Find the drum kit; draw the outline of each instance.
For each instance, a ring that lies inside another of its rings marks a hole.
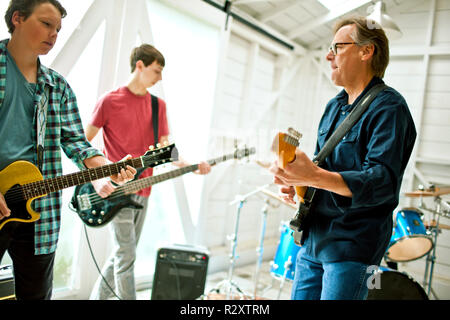
[[[397,268],[379,267],[377,272],[380,276],[381,282],[380,288],[369,290],[368,300],[403,300],[428,299],[430,292],[437,298],[431,286],[436,256],[436,247],[438,235],[442,229],[450,230],[450,226],[439,222],[441,216],[450,218],[450,204],[442,199],[442,195],[450,193],[450,188],[443,189],[435,188],[405,193],[406,197],[419,198],[420,203],[418,208],[412,207],[404,208],[394,213],[392,235],[384,258],[389,266],[402,262],[414,261],[426,256],[426,265],[423,284],[422,286],[405,272],[396,271]],[[265,185],[245,195],[236,197],[230,204],[237,204],[237,212],[235,224],[235,233],[229,237],[231,244],[230,265],[227,279],[219,283],[211,292],[219,293],[221,289],[225,289],[226,299],[258,299],[257,290],[263,257],[263,243],[265,235],[266,223],[269,199],[274,199],[293,209],[298,209],[295,205],[285,202],[276,194],[268,190],[269,185]],[[232,279],[235,265],[238,227],[241,210],[247,198],[260,192],[265,195],[265,201],[261,211],[262,220],[260,234],[259,245],[257,249],[257,259],[255,277],[255,285],[253,295],[245,293]],[[295,270],[295,262],[300,246],[294,237],[287,221],[280,221],[280,237],[274,258],[270,264],[270,274],[273,279],[280,281],[280,285],[277,299],[279,299],[285,282],[294,280]],[[431,209],[427,208],[423,201],[423,197],[434,197],[435,208]],[[426,221],[422,209],[433,213],[433,220]]]
[[[394,213],[394,222],[392,234],[388,248],[385,257],[386,262],[390,263],[407,262],[414,261],[426,256],[426,263],[423,281],[423,286],[426,290],[426,292],[414,279],[404,272],[400,272],[387,268],[380,268],[381,280],[381,290],[369,290],[369,299],[428,299],[432,293],[437,300],[438,298],[432,287],[432,281],[436,256],[436,251],[438,236],[442,230],[450,230],[450,226],[439,222],[441,217],[450,218],[450,204],[441,198],[441,196],[450,193],[450,188],[439,188],[432,186],[426,190],[420,185],[419,190],[405,193],[405,196],[419,199],[419,203],[418,208],[411,207],[402,209]],[[424,198],[434,198],[435,208],[428,208],[424,202]],[[425,216],[422,210],[432,213],[433,218],[429,221],[425,220]]]

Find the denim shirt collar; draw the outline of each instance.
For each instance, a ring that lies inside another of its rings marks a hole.
[[[381,78],[374,76],[369,83],[365,88],[362,93],[358,96],[352,104],[348,104],[348,93],[343,89],[339,92],[336,98],[345,111],[350,111],[362,98],[372,87],[380,83],[384,83],[384,82]]]

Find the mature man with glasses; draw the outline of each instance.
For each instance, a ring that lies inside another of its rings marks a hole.
[[[399,193],[403,175],[416,139],[416,129],[405,99],[395,89],[388,87],[376,96],[362,116],[338,144],[320,167],[314,164],[302,151],[297,149],[295,160],[283,170],[274,163],[271,168],[275,183],[279,184],[285,201],[294,203],[295,192],[293,186],[308,186],[316,190],[309,219],[301,240],[302,246],[298,254],[291,298],[300,300],[309,299],[341,300],[366,299],[368,294],[368,280],[374,268],[369,266],[379,265],[385,253],[391,237],[393,223],[392,214],[399,202]],[[381,83],[389,61],[388,39],[381,27],[361,17],[357,17],[339,21],[335,28],[335,35],[326,59],[330,62],[332,82],[344,88],[327,105],[319,125],[316,149],[316,154],[349,113],[372,87]]]

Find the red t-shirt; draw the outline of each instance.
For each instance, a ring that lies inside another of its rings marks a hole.
[[[151,97],[149,93],[144,96],[140,96],[133,94],[125,85],[104,95],[96,104],[90,124],[98,128],[103,128],[104,152],[107,158],[113,162],[117,162],[124,158],[127,154],[131,154],[134,158],[143,155],[151,145],[156,146],[153,131]],[[166,112],[166,104],[162,99],[158,98],[159,110],[159,126],[158,124],[159,137],[168,135],[169,133]],[[137,194],[146,197],[150,195],[151,187],[139,191]],[[150,168],[144,171],[140,176],[140,178],[151,176],[153,170]]]

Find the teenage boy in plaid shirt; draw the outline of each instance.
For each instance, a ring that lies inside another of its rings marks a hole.
[[[0,171],[15,160],[27,160],[37,165],[37,141],[42,141],[45,149],[42,156],[41,169],[44,179],[51,178],[62,174],[61,150],[82,169],[100,166],[109,163],[102,153],[91,146],[85,137],[74,93],[64,78],[56,72],[40,64],[39,56],[47,54],[54,47],[61,25],[61,21],[66,15],[66,11],[57,0],[11,0],[5,18],[11,38],[0,42],[0,142],[2,146],[0,153]],[[17,299],[50,299],[52,294],[53,268],[55,253],[60,227],[61,192],[55,192],[34,201],[34,210],[40,213],[40,219],[32,223],[8,222],[0,231],[0,260],[7,250],[12,260],[15,280],[15,294]],[[132,179],[137,171],[129,166],[117,175],[110,177],[114,182],[122,184]],[[93,182],[96,191],[104,198],[114,190],[104,178]],[[0,193],[0,221],[11,213],[3,197]],[[47,112],[39,112],[42,98],[47,99]],[[38,133],[37,127],[45,128]]]

